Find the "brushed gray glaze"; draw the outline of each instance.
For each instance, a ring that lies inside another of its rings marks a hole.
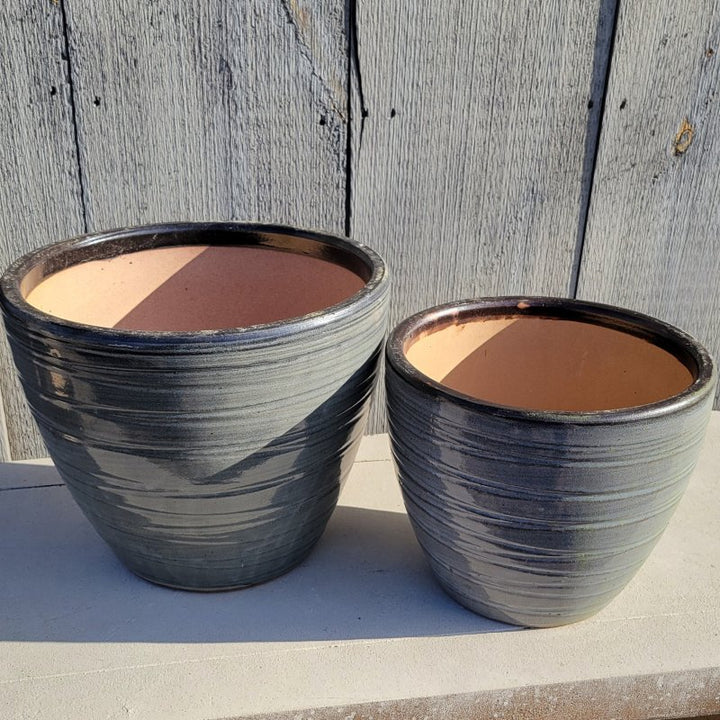
[[[716,375],[710,356],[687,335],[650,317],[597,304],[545,298],[500,298],[449,304],[420,313],[398,325],[387,344],[386,384],[392,448],[406,507],[418,540],[439,582],[451,596],[472,610],[495,619],[524,626],[545,627],[574,622],[594,614],[619,593],[638,570],[661,535],[683,493],[699,453],[713,400]],[[531,314],[585,320],[632,332],[657,342],[699,371],[697,379],[686,391],[667,400],[636,408],[578,413],[521,410],[483,402],[444,387],[412,367],[403,354],[404,341],[450,317],[480,312]]]
[[[362,434],[385,330],[387,278],[383,261],[372,251],[345,239],[281,227],[224,223],[155,226],[102,233],[61,243],[30,254],[16,262],[3,277],[1,302],[13,354],[29,404],[56,466],[83,512],[127,567],[147,580],[178,588],[212,590],[240,587],[265,581],[290,569],[305,557],[321,535],[332,512]],[[326,310],[299,318],[241,329],[178,333],[113,330],[60,321],[26,304],[20,291],[21,280],[49,274],[66,264],[135,249],[173,244],[260,244],[272,247],[278,240],[286,248],[295,246],[362,271],[367,285],[349,299]]]

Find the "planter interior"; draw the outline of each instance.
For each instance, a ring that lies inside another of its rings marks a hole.
[[[317,312],[348,299],[365,285],[365,280],[353,270],[320,257],[263,246],[216,246],[201,244],[150,248],[75,264],[44,277],[35,286],[23,288],[27,302],[52,316],[82,324],[127,330],[157,331],[195,331],[245,327],[276,322]]]
[[[687,389],[695,380],[693,364],[644,338],[616,328],[603,326],[595,322],[536,316],[510,314],[500,317],[473,317],[430,328],[405,343],[404,351],[409,362],[428,377],[447,387],[477,399],[501,405],[533,410],[586,412],[634,407],[666,399]]]

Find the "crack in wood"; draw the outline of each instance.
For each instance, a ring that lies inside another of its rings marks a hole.
[[[588,104],[588,120],[583,167],[581,182],[582,188],[575,248],[569,286],[569,297],[577,298],[588,225],[593,188],[595,183],[601,132],[610,79],[610,72],[618,21],[619,4],[618,0],[602,0],[599,9],[591,83],[591,93],[599,98],[599,103]],[[622,109],[627,101],[623,100]]]
[[[357,0],[348,0],[348,41],[349,59],[351,75],[354,76],[357,87],[358,99],[361,111],[359,137],[358,140],[358,151],[361,149],[364,130],[365,120],[370,115],[366,105],[363,87],[361,67],[359,55],[358,29],[357,12]]]
[[[361,152],[366,118],[370,115],[365,102],[359,53],[357,9],[357,0],[347,0],[347,85],[349,118],[347,134],[346,165],[345,235],[350,237],[352,233],[353,153],[353,139],[354,119],[352,110],[353,106],[351,95],[353,91],[353,77],[357,91],[357,97],[360,109],[360,115],[357,154]]]
[[[81,158],[79,133],[72,66],[72,59],[69,36],[69,26],[65,4],[67,0],[60,0],[59,4],[61,13],[64,49],[64,59],[67,65],[67,81],[69,85],[69,98],[71,113],[78,179],[80,194],[82,218],[84,232],[88,233],[87,206],[87,199]]]
[[[335,113],[346,124],[348,115],[336,103],[333,91],[322,75],[317,70],[312,51],[305,39],[302,26],[308,22],[306,14],[301,12],[297,6],[296,0],[280,0],[280,4],[287,19],[287,23],[291,26],[300,54],[309,64],[311,76],[317,79],[327,97],[326,100],[318,98],[326,109]]]

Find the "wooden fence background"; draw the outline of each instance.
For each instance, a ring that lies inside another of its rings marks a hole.
[[[90,230],[165,220],[237,219],[275,221],[349,234],[382,252],[394,276],[392,321],[426,306],[454,298],[516,293],[573,296],[623,305],[659,316],[693,333],[720,358],[720,279],[718,162],[720,158],[720,2],[713,0],[642,2],[638,0],[399,0],[206,0],[200,4],[179,0],[16,0],[4,6],[0,63],[0,265],[28,249]],[[1,459],[29,458],[45,453],[17,386],[4,342],[0,351]],[[382,413],[376,408],[371,429],[382,429]]]

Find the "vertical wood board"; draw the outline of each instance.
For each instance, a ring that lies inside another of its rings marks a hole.
[[[667,1],[651,4],[621,3],[619,19],[580,275],[579,297],[621,305],[656,316],[691,332],[720,359],[720,322],[716,309],[720,301],[720,246],[717,241],[720,224],[720,186],[718,182],[720,148],[720,2],[707,0],[692,5],[692,11]]]
[[[351,234],[379,250],[389,262],[393,279],[391,324],[419,309],[453,299],[505,294],[567,295],[571,288],[580,217],[587,198],[588,154],[592,155],[608,50],[612,2],[539,2],[499,0],[485,3],[383,3],[376,0],[357,0],[358,89],[363,95],[353,104]],[[378,401],[372,425],[375,431],[382,429],[382,400]]]
[[[4,7],[2,39],[0,46],[0,172],[0,261],[3,271],[11,261],[28,251],[48,243],[81,233],[84,229],[72,113],[72,101],[64,34],[62,8],[58,3],[21,0]],[[15,376],[15,371],[3,331],[0,347],[0,390],[2,397],[5,431],[0,442],[0,460],[42,456],[46,453]]]
[[[8,11],[0,77],[3,81],[1,161],[7,181],[0,189],[0,229],[4,264],[28,249],[84,232],[84,212],[89,230],[168,220],[211,220],[234,219],[271,221],[342,232],[345,222],[345,173],[347,134],[347,61],[344,7],[326,1],[318,3],[299,1],[228,3],[220,0],[186,7],[165,0],[100,4],[82,0],[48,0]],[[18,459],[46,454],[13,374],[5,341],[0,349],[1,382],[8,431],[0,432],[0,457]],[[68,49],[62,12],[66,12]]]
[[[83,0],[67,0],[80,146],[89,226],[93,229],[157,221],[238,219],[272,221],[339,231],[344,227],[347,104],[344,8],[327,0],[313,3],[290,0],[231,3],[220,0],[192,4],[157,0],[143,4],[126,0],[109,4]]]

